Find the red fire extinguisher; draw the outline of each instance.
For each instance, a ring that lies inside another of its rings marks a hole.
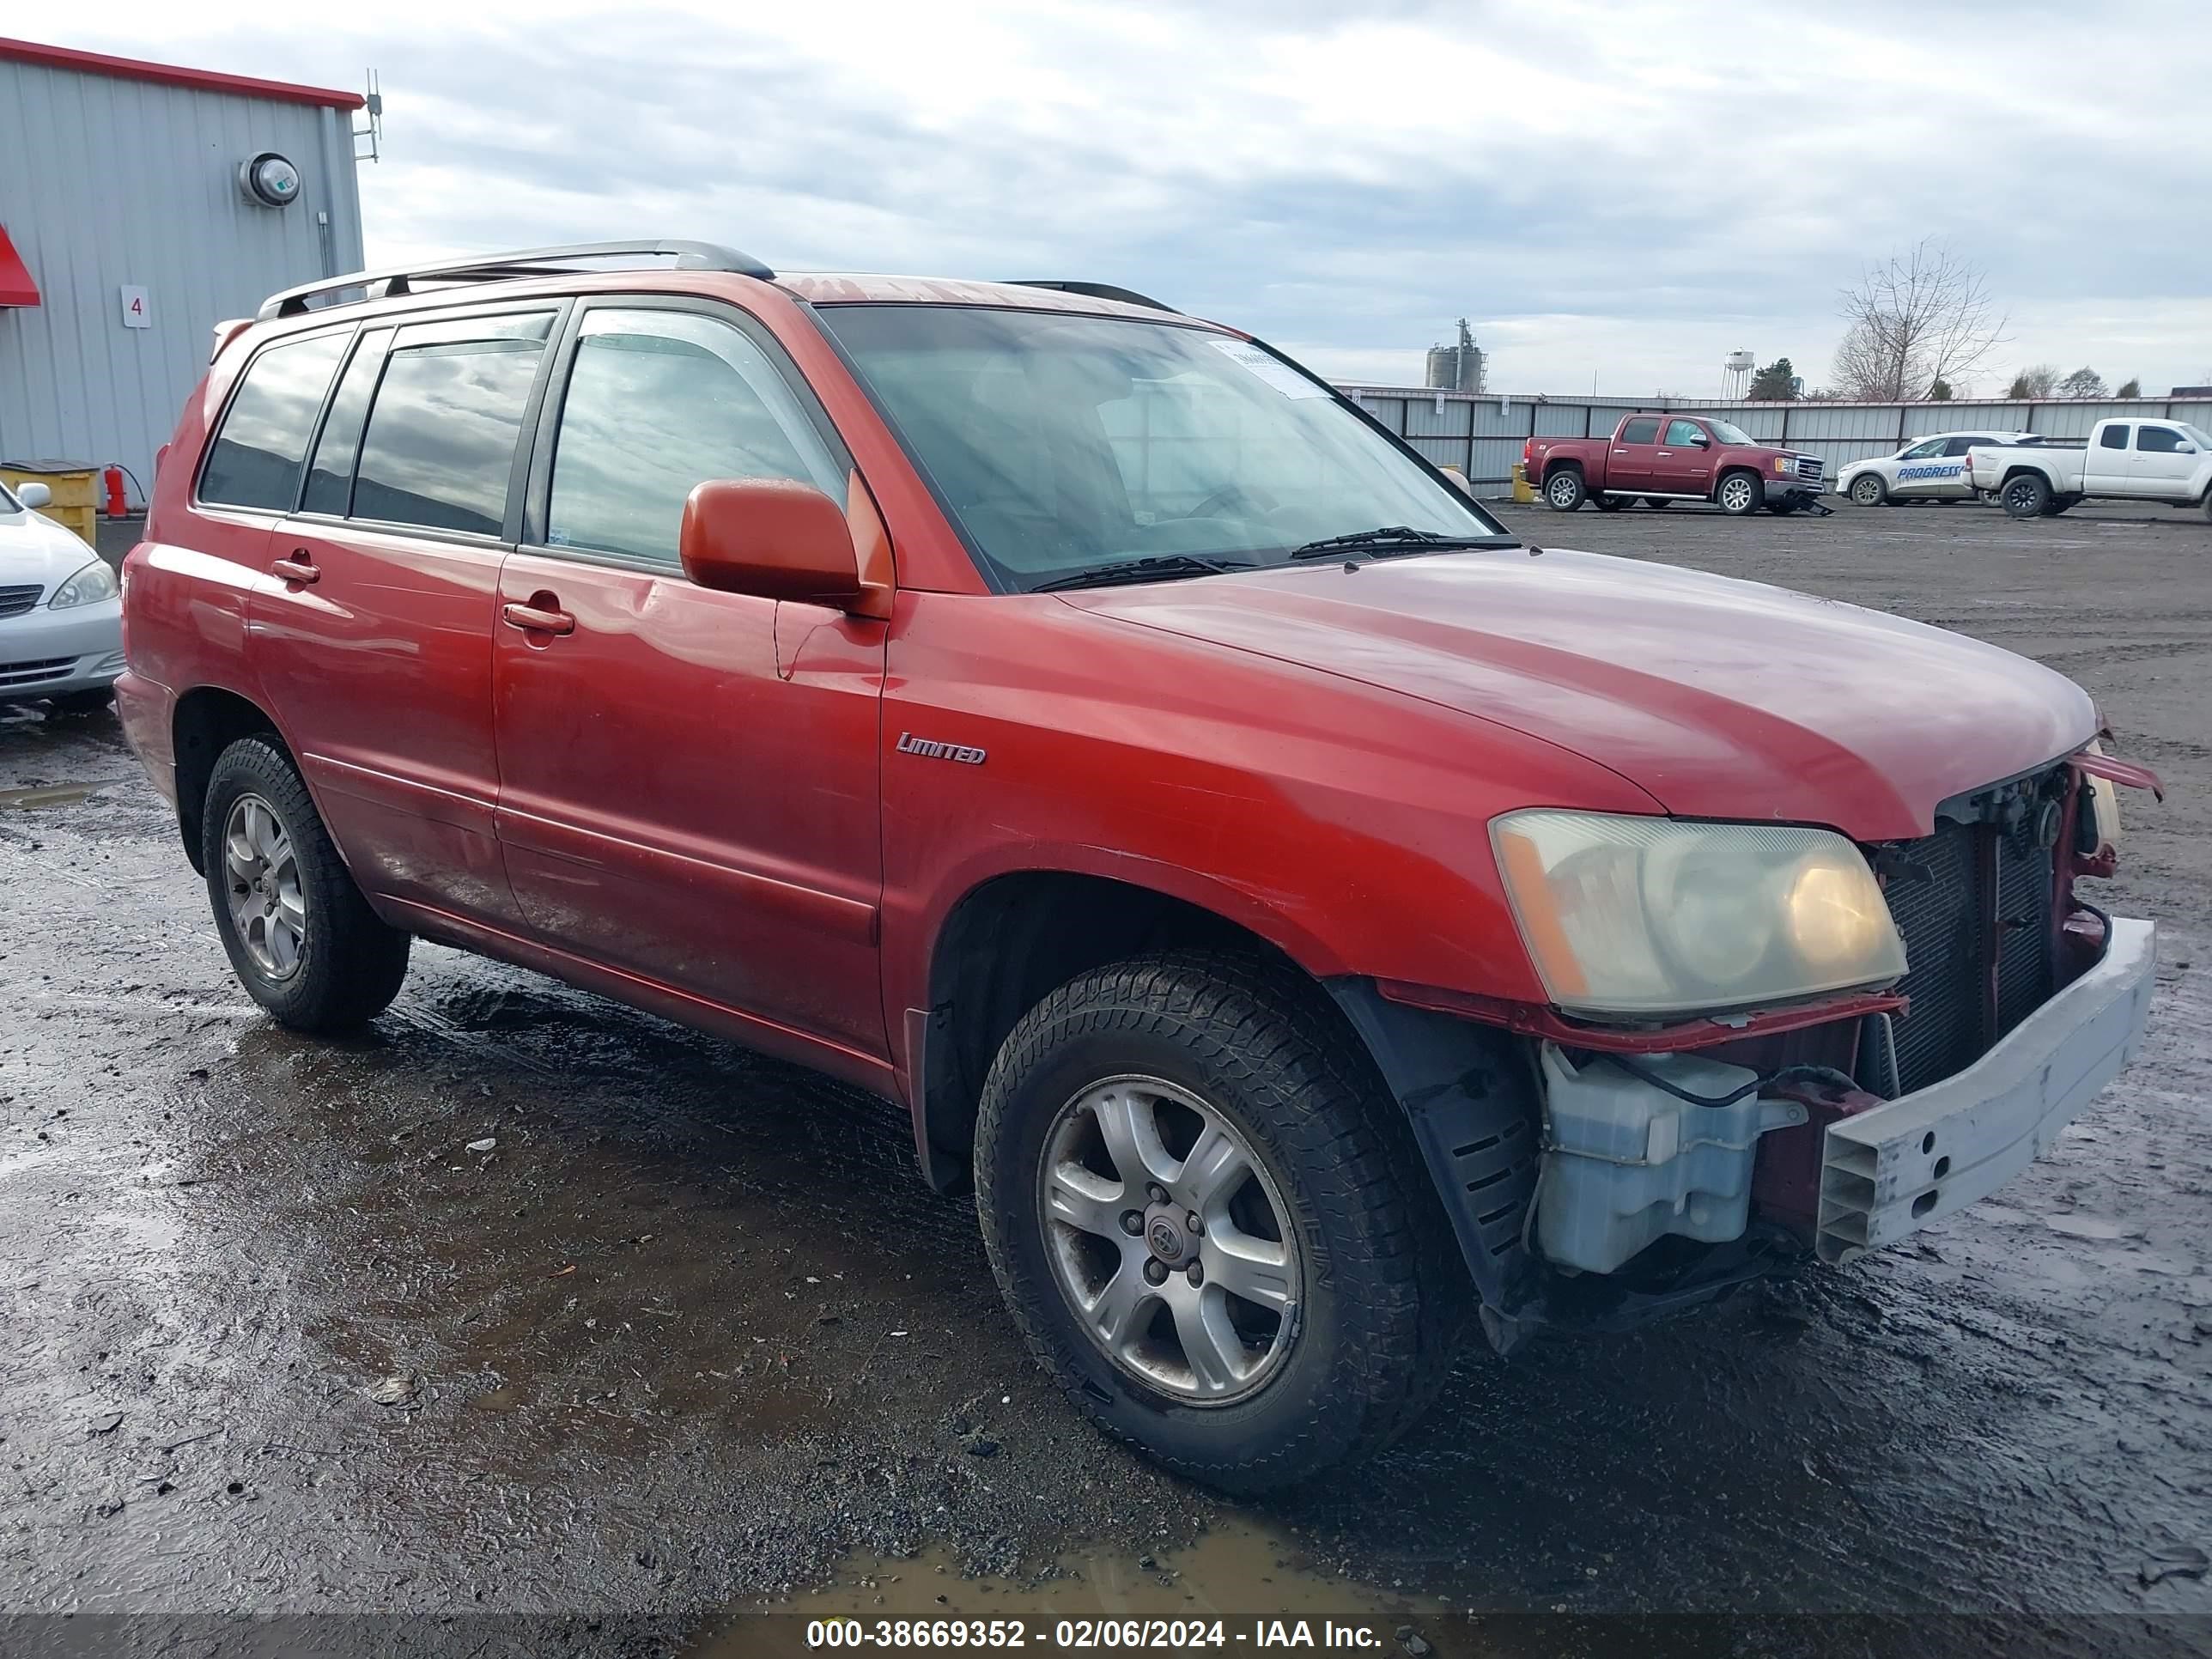
[[[128,514],[128,504],[125,484],[125,471],[120,465],[110,465],[104,469],[105,501],[104,514],[112,519],[122,518]]]

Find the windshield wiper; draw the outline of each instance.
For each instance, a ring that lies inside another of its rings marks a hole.
[[[1346,551],[1427,550],[1516,545],[1513,538],[1503,536],[1455,537],[1400,526],[1383,526],[1312,541],[1293,549],[1287,556],[1292,559],[1327,557]]]
[[[1042,592],[1115,585],[1127,582],[1212,574],[1256,568],[1252,562],[1177,553],[1103,563],[1086,568],[1035,585],[1030,591]]]

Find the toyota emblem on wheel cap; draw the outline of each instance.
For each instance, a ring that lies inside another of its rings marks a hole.
[[[1149,1242],[1156,1255],[1164,1261],[1172,1262],[1179,1259],[1183,1253],[1184,1243],[1181,1230],[1170,1219],[1162,1217],[1153,1222],[1149,1231]]]

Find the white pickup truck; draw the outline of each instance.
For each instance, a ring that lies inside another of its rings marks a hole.
[[[2118,419],[2100,422],[2084,447],[1977,446],[1969,451],[1969,479],[1977,492],[1993,496],[2016,519],[2050,516],[2093,497],[2120,498],[2203,507],[2212,517],[2212,435],[2184,421]]]

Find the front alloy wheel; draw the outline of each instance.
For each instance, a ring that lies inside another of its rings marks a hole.
[[[1218,1112],[1192,1091],[1158,1078],[1131,1076],[1106,1079],[1066,1103],[1048,1133],[1039,1195],[1054,1276],[1088,1337],[1109,1359],[1141,1382],[1191,1404],[1214,1405],[1237,1401],[1261,1388],[1293,1346],[1302,1273],[1285,1205],[1250,1145]]]
[[[1878,475],[1869,473],[1861,475],[1850,486],[1850,496],[1855,505],[1863,507],[1876,507],[1884,504],[1887,493],[1883,482]]]
[[[982,1089],[975,1131],[978,1217],[994,1273],[1030,1348],[1075,1408],[1182,1474],[1242,1493],[1280,1489],[1387,1444],[1435,1397],[1471,1305],[1466,1269],[1400,1108],[1324,991],[1291,968],[1228,952],[1184,951],[1130,957],[1082,973],[1027,1012],[1006,1036]]]

